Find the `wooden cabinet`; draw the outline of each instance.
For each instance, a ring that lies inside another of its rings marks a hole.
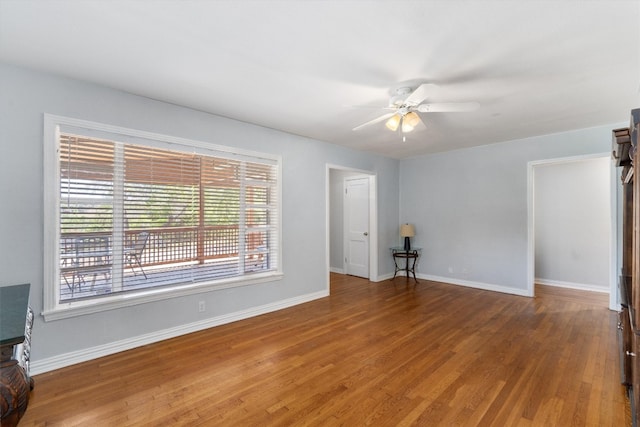
[[[619,281],[619,293],[621,305],[621,310],[618,325],[618,335],[620,351],[620,357],[621,381],[628,389],[633,426],[637,426],[640,418],[640,323],[640,255],[640,178],[640,160],[637,155],[638,137],[640,130],[640,109],[633,109],[631,113],[630,128],[613,129],[612,156],[617,166],[621,168],[620,172],[623,199],[622,204],[622,266]]]

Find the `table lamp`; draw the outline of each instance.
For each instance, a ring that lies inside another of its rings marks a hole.
[[[402,224],[400,228],[400,233],[401,237],[404,237],[404,248],[407,252],[411,249],[410,238],[415,236],[415,230],[413,225],[406,223],[407,224]]]

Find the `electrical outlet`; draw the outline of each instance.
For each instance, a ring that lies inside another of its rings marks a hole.
[[[206,308],[204,299],[198,302],[198,311],[201,312],[205,312]]]

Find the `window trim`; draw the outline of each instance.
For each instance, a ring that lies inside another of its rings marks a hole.
[[[46,321],[62,319],[157,301],[217,290],[282,280],[282,156],[262,153],[177,137],[45,113],[44,118],[43,152],[44,194],[44,305],[42,314]],[[59,219],[60,211],[59,188],[60,167],[58,159],[58,145],[60,130],[68,131],[79,132],[83,135],[109,139],[124,139],[129,142],[143,140],[146,146],[151,142],[161,147],[181,148],[201,153],[215,151],[217,155],[222,155],[229,158],[252,157],[273,162],[277,165],[277,189],[279,196],[277,202],[277,264],[274,271],[202,282],[157,288],[150,288],[128,293],[118,293],[93,299],[59,303],[59,247],[58,243],[60,235]]]

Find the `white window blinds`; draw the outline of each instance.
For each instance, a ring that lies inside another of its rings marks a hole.
[[[274,271],[278,269],[279,245],[278,188],[279,166],[276,161],[229,153],[209,154],[202,148],[189,150],[185,147],[169,148],[111,140],[68,133],[59,133],[59,303],[160,287],[189,285]]]

